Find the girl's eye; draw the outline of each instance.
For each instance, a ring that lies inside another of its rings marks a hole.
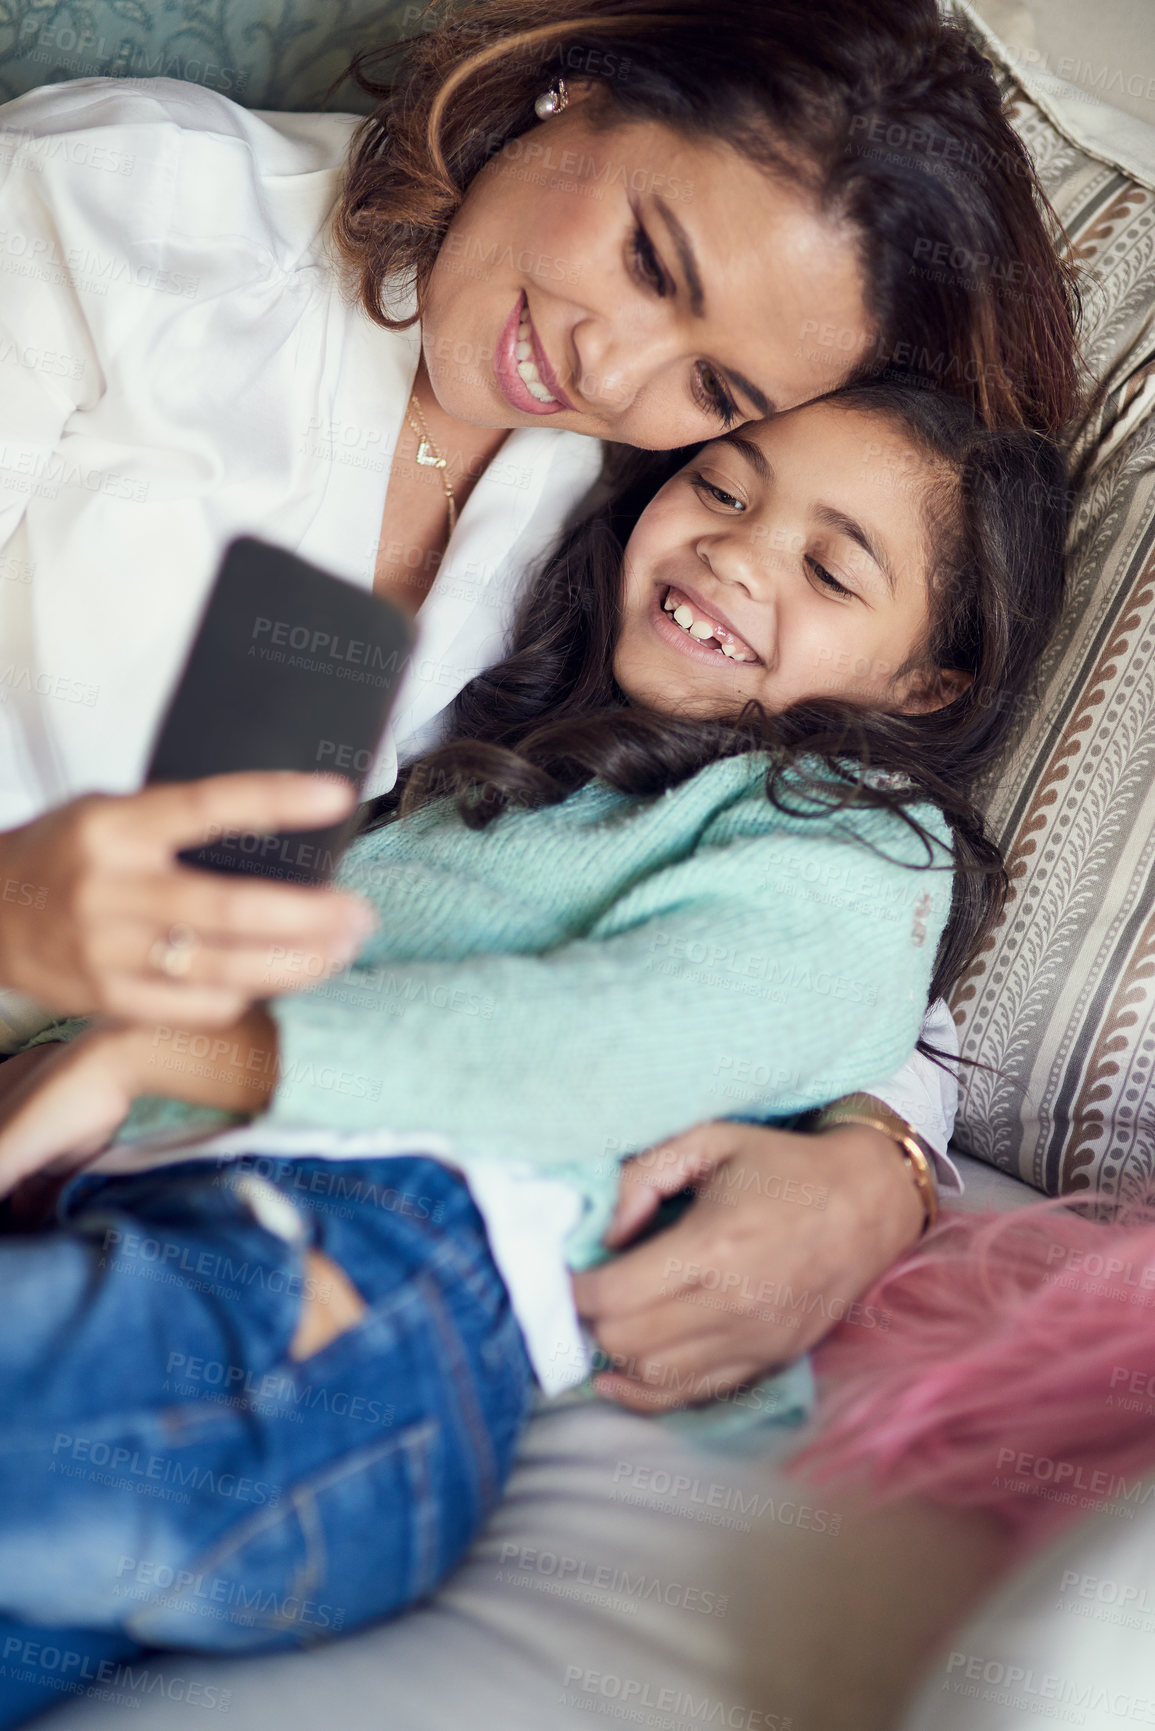
[[[671,292],[671,286],[652,242],[641,224],[635,224],[630,245],[635,275],[640,278],[660,296],[664,297]]]
[[[710,481],[698,471],[691,476],[692,484],[698,492],[712,499],[726,510],[736,514],[747,511],[746,503]]]
[[[725,430],[729,429],[741,418],[740,411],[713,368],[707,363],[701,361],[695,369],[692,391],[696,404],[706,413],[719,420]]]
[[[854,598],[855,592],[841,583],[813,557],[807,556],[806,562],[820,584],[829,592],[844,598]]]

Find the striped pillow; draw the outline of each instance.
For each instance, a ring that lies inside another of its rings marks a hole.
[[[1010,111],[1085,272],[1084,358],[1107,392],[1077,429],[1074,452],[1078,489],[1069,545],[1069,596],[1063,624],[1043,667],[1041,702],[987,800],[988,815],[1008,858],[1013,894],[998,929],[951,999],[964,1055],[991,1068],[965,1068],[956,1143],[962,1149],[1051,1194],[1094,1187],[1125,1199],[1155,1180],[1155,959],[1155,344],[1155,175],[1134,178],[1072,143],[1060,106],[1042,93],[1043,106],[1013,88]]]

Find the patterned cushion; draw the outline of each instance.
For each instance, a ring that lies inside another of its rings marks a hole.
[[[1013,892],[1000,928],[953,994],[963,1054],[990,1067],[966,1072],[957,1145],[1049,1193],[1090,1188],[1131,1196],[1155,1177],[1155,896],[1155,374],[1155,175],[1135,179],[1073,144],[1045,93],[1046,113],[1020,89],[1008,93],[1015,125],[1033,153],[1049,196],[1085,270],[1084,356],[1106,393],[1078,426],[1074,448],[1078,489],[1069,547],[1069,597],[1063,625],[1043,669],[1041,699],[986,804],[1008,858]]]
[[[0,0],[0,101],[48,83],[90,76],[175,77],[206,85],[254,109],[305,110],[322,108],[328,87],[341,76],[355,51],[412,31],[423,8],[419,0]],[[327,105],[341,111],[366,112],[369,103],[345,82]]]

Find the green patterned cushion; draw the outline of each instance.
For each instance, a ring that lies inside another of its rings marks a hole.
[[[327,88],[344,73],[354,52],[415,29],[422,10],[417,0],[0,0],[0,101],[47,83],[92,76],[174,77],[202,84],[253,108],[308,110],[323,107]],[[328,104],[341,111],[366,111],[367,102],[346,81]]]
[[[1155,131],[1129,126],[1133,175],[1073,142],[1082,98],[1064,111],[1063,92],[1052,79],[1032,98],[1012,89],[1011,112],[1085,272],[1084,356],[1106,393],[1079,425],[1073,452],[1080,480],[1069,543],[1069,596],[1062,626],[1043,668],[1041,701],[988,800],[988,812],[1009,859],[1013,898],[994,938],[953,995],[964,1055],[990,1067],[965,1073],[957,1145],[1051,1194],[1091,1187],[1130,1197],[1155,1179],[1155,737]]]

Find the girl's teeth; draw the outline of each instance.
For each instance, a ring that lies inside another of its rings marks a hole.
[[[675,603],[668,592],[662,603],[663,609],[672,614],[674,621],[694,639],[701,642],[715,637],[715,627],[712,621],[697,621],[688,603]],[[727,639],[716,639],[716,649],[728,658],[744,662],[754,659]]]
[[[532,357],[532,347],[530,343],[524,339],[517,342],[515,353],[518,361],[529,361]]]

